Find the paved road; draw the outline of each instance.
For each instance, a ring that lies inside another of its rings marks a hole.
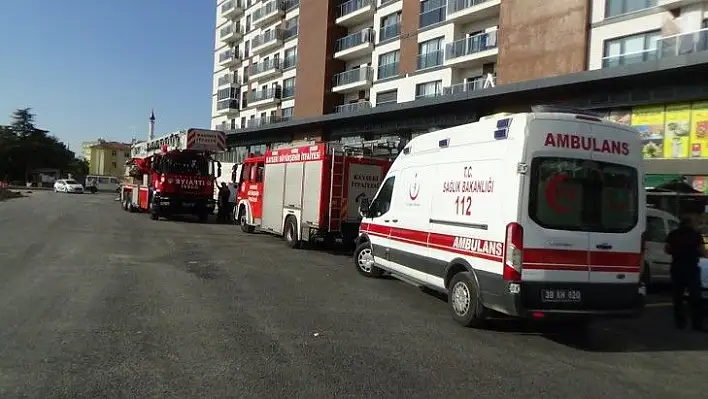
[[[261,235],[245,235],[231,226],[149,220],[146,215],[123,213],[108,195],[72,195],[36,192],[29,197],[0,202],[0,397],[264,397],[334,397],[597,398],[704,397],[708,389],[708,339],[702,334],[672,331],[666,307],[657,302],[641,320],[606,323],[595,326],[588,340],[516,323],[498,323],[493,330],[462,329],[452,322],[444,301],[393,279],[371,280],[358,277],[348,257],[320,252],[286,250],[279,239]]]

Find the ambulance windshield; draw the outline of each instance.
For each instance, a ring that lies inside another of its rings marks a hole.
[[[540,226],[548,229],[617,233],[623,233],[631,230],[638,224],[638,171],[630,166],[611,163],[568,158],[542,157],[533,159],[531,170],[529,216]]]
[[[209,175],[209,162],[203,155],[195,153],[174,153],[164,156],[161,160],[161,169],[162,173],[197,176],[204,176]]]

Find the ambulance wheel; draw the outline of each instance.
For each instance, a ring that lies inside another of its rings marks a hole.
[[[452,314],[454,320],[465,327],[482,327],[485,320],[484,308],[481,300],[481,296],[475,280],[470,272],[460,272],[453,276],[449,284],[448,291],[448,301]]]
[[[371,278],[380,278],[384,273],[384,271],[374,265],[374,259],[370,243],[366,242],[359,245],[354,252],[354,260],[357,271],[363,276]]]
[[[289,217],[286,221],[283,236],[286,242],[287,246],[293,249],[299,248],[300,244],[299,235],[297,229],[297,225],[295,217]]]

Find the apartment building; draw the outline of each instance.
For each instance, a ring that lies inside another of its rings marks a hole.
[[[640,63],[667,57],[708,50],[708,1],[702,0],[593,0],[589,49],[589,70]]]

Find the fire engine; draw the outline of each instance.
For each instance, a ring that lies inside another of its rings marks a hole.
[[[126,175],[130,181],[121,187],[121,203],[125,211],[142,211],[150,213],[152,220],[179,214],[195,215],[202,221],[206,221],[215,208],[214,191],[214,180],[221,175],[221,166],[219,162],[212,159],[212,154],[225,150],[226,135],[222,132],[213,130],[189,129],[165,135],[156,139],[134,144],[131,149],[132,159],[126,162]]]
[[[371,199],[376,192],[382,179],[391,164],[389,160],[352,154],[339,144],[315,144],[303,146],[268,150],[263,156],[250,156],[241,164],[234,217],[244,232],[250,233],[259,230],[283,236],[290,248],[297,248],[304,242],[353,242],[357,235],[361,217],[358,212],[358,203],[364,199]]]

